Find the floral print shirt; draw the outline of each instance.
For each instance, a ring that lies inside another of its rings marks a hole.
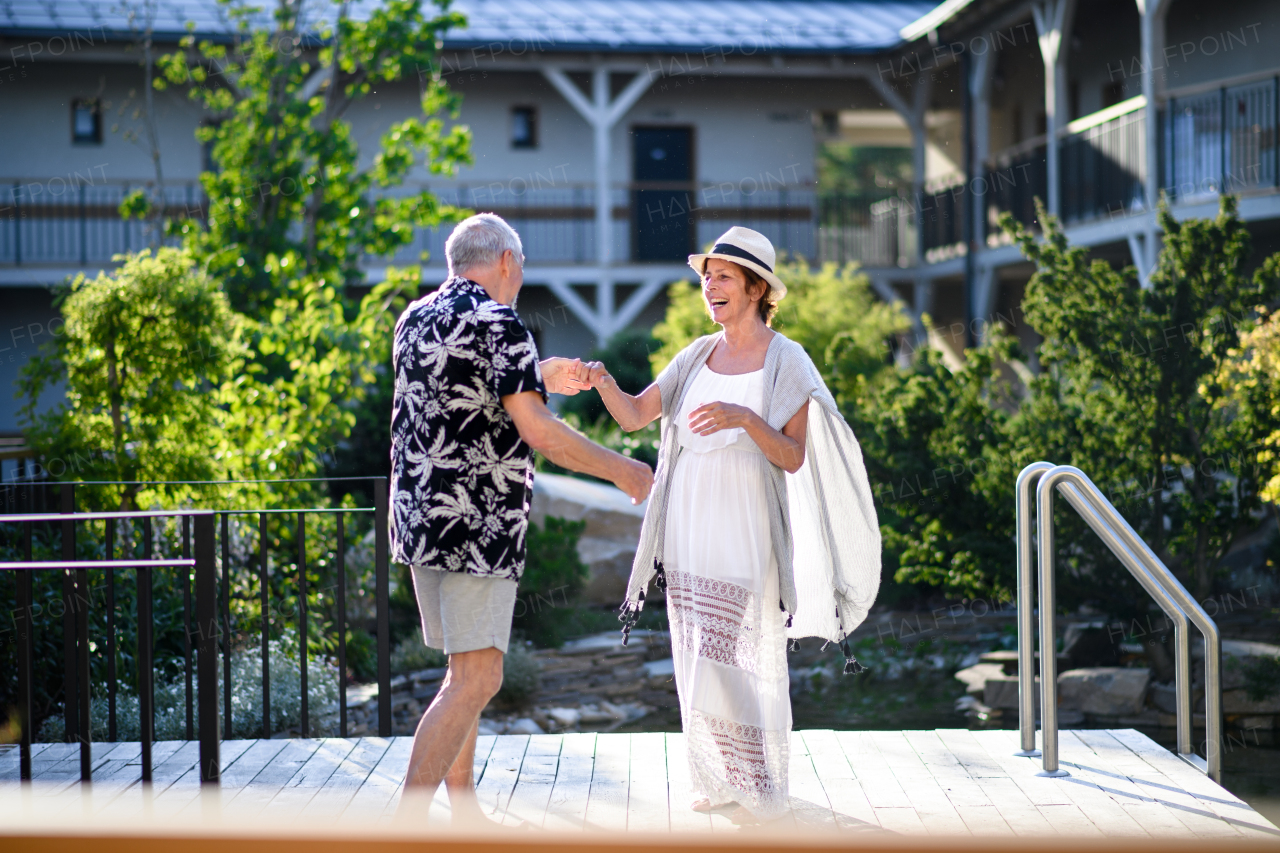
[[[512,308],[494,301],[478,283],[454,276],[433,293],[409,305],[396,324],[393,348],[395,383],[392,419],[391,558],[400,563],[479,576],[519,579],[525,564],[527,526],[534,471],[532,448],[524,442],[500,401],[506,395],[532,390],[547,398],[532,335]]]

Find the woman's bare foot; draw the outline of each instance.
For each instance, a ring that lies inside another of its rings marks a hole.
[[[697,799],[693,802],[691,808],[695,811],[705,813],[711,812],[711,805],[709,799],[705,797]]]
[[[759,820],[747,809],[740,805],[727,816],[734,825],[747,825],[758,824]]]

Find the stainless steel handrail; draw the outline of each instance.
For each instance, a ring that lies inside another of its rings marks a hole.
[[[1052,491],[1056,488],[1155,600],[1173,623],[1175,636],[1175,673],[1178,755],[1219,782],[1221,778],[1221,708],[1220,639],[1214,622],[1083,472],[1071,466],[1052,466],[1040,461],[1022,469],[1017,484],[1019,585],[1020,707],[1023,754],[1034,754],[1034,670],[1028,629],[1032,619],[1031,611],[1029,490],[1032,483],[1036,484],[1039,557],[1042,738],[1043,775],[1067,775],[1057,767],[1057,710],[1054,583],[1055,555],[1053,544]],[[1192,728],[1188,618],[1205,636],[1207,762],[1195,754],[1191,744]]]
[[[1017,549],[1018,595],[1019,716],[1021,735],[1021,750],[1016,755],[1038,757],[1041,753],[1036,747],[1036,725],[1034,679],[1035,628],[1034,587],[1035,556],[1033,551],[1031,494],[1041,476],[1054,467],[1051,463],[1040,461],[1027,466],[1019,473],[1016,483],[1016,533]]]

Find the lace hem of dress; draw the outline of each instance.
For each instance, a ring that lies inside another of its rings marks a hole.
[[[759,612],[754,593],[743,586],[681,571],[665,570],[672,643],[677,650],[719,663],[734,666],[748,673],[756,673],[760,637]]]
[[[733,801],[739,803],[760,820],[775,819],[789,809],[788,775],[790,734],[786,731],[772,731],[696,711],[689,711],[683,720],[692,784],[695,793],[707,796],[713,808]]]

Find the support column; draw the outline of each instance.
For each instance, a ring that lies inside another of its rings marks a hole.
[[[1066,57],[1063,46],[1069,33],[1074,11],[1074,0],[1038,0],[1032,7],[1045,72],[1046,144],[1048,196],[1047,202],[1048,212],[1056,216],[1060,215],[1060,179],[1058,149],[1058,129],[1067,124],[1065,88]]]
[[[994,38],[982,42],[988,46],[987,52],[980,55],[973,53],[969,84],[972,124],[971,136],[972,144],[972,173],[969,178],[970,205],[975,238],[979,253],[986,248],[986,164],[990,154],[990,93],[994,64],[990,45],[994,44]]]
[[[612,263],[612,210],[609,171],[611,160],[611,132],[621,118],[648,89],[652,81],[652,73],[646,70],[637,74],[615,99],[610,100],[610,72],[606,66],[598,65],[592,69],[592,96],[590,101],[559,67],[551,66],[542,68],[544,76],[592,127],[594,143],[594,164],[597,282],[597,298],[590,325],[601,347],[616,330],[614,299],[614,283],[610,270]]]
[[[915,208],[915,220],[916,239],[914,263],[917,267],[923,265],[924,260],[923,233],[923,198],[927,165],[926,160],[927,131],[925,120],[932,89],[932,75],[922,73],[917,79],[913,94],[913,103],[908,123],[912,134],[913,144],[913,204]]]
[[[1145,134],[1144,193],[1148,218],[1141,262],[1135,257],[1135,265],[1142,264],[1139,268],[1140,279],[1144,287],[1148,286],[1150,272],[1154,269],[1158,255],[1158,225],[1156,214],[1159,201],[1159,161],[1158,146],[1159,136],[1155,73],[1157,56],[1163,57],[1164,37],[1164,21],[1168,6],[1167,0],[1136,0],[1140,15],[1142,78],[1142,89],[1145,100]]]

